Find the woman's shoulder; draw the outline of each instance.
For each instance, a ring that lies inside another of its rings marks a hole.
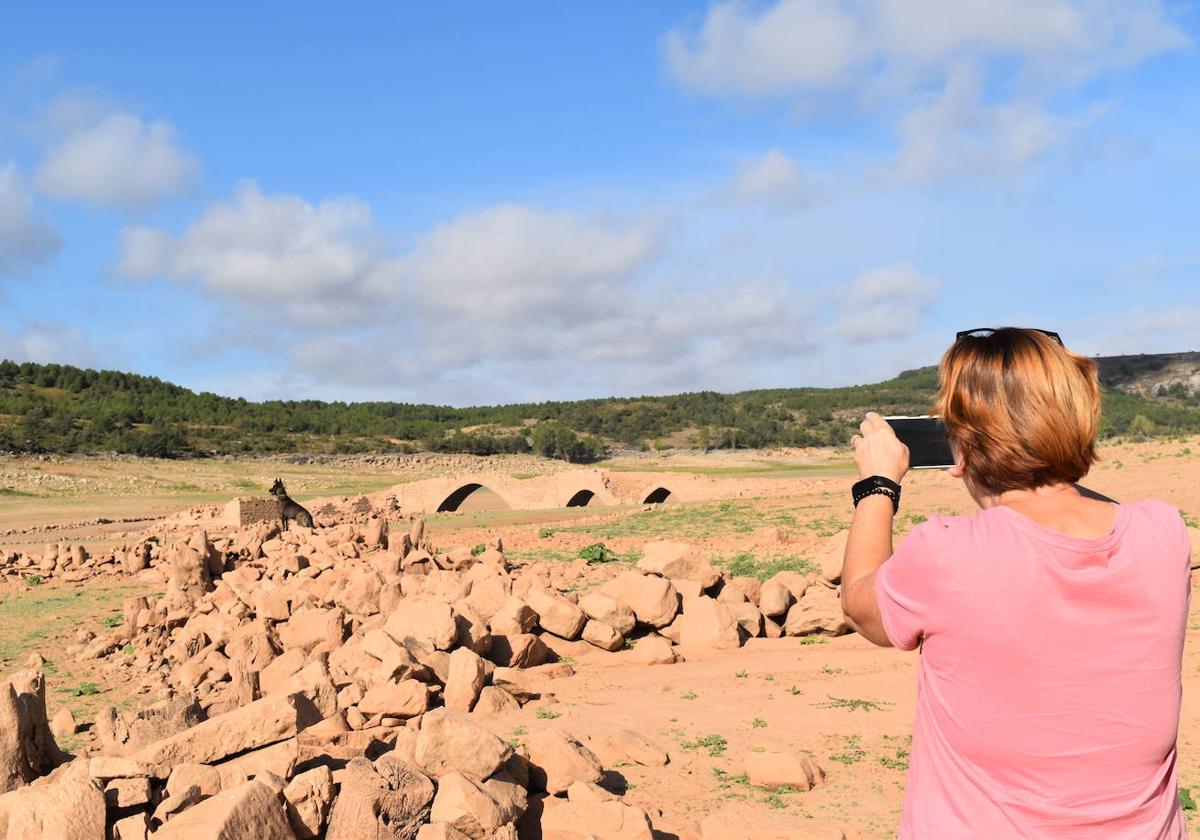
[[[1156,525],[1186,531],[1187,525],[1184,515],[1178,506],[1170,502],[1152,497],[1139,499],[1121,503],[1121,506],[1127,509],[1131,516],[1150,521]]]

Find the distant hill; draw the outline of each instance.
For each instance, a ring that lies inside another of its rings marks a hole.
[[[573,460],[593,460],[607,448],[747,448],[844,444],[865,410],[896,414],[926,413],[936,390],[936,369],[929,367],[904,372],[885,382],[847,387],[766,389],[727,394],[711,392],[458,408],[385,402],[251,401],[192,391],[153,377],[59,365],[0,361],[0,452],[115,452],[170,457],[230,454],[447,451],[483,454],[532,451]],[[1104,394],[1102,435],[1152,435],[1200,432],[1200,353],[1099,357]]]

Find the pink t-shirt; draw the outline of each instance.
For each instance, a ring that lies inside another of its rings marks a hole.
[[[1016,838],[1170,840],[1187,836],[1176,788],[1176,742],[1181,700],[1181,659],[1190,598],[1188,533],[1177,508],[1154,499],[1119,505],[1112,533],[1097,539],[1077,539],[1047,528],[1004,505],[967,516],[933,516],[910,533],[876,575],[879,608],[889,640],[899,649],[921,648],[916,712],[900,839],[935,840]]]

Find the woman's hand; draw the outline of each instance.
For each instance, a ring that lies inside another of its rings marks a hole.
[[[861,434],[855,435],[850,439],[860,479],[875,475],[883,476],[899,483],[909,468],[910,458],[907,446],[900,442],[891,426],[878,413],[868,412],[860,427]]]

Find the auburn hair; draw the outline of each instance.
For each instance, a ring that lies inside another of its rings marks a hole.
[[[932,410],[942,418],[955,453],[965,464],[965,475],[974,485],[994,494],[1016,489],[1029,489],[1057,482],[1077,483],[1097,459],[1095,444],[1100,418],[1100,392],[1095,361],[1068,351],[1054,339],[1037,330],[1004,327],[985,335],[960,337],[944,354],[939,365],[939,390]]]

